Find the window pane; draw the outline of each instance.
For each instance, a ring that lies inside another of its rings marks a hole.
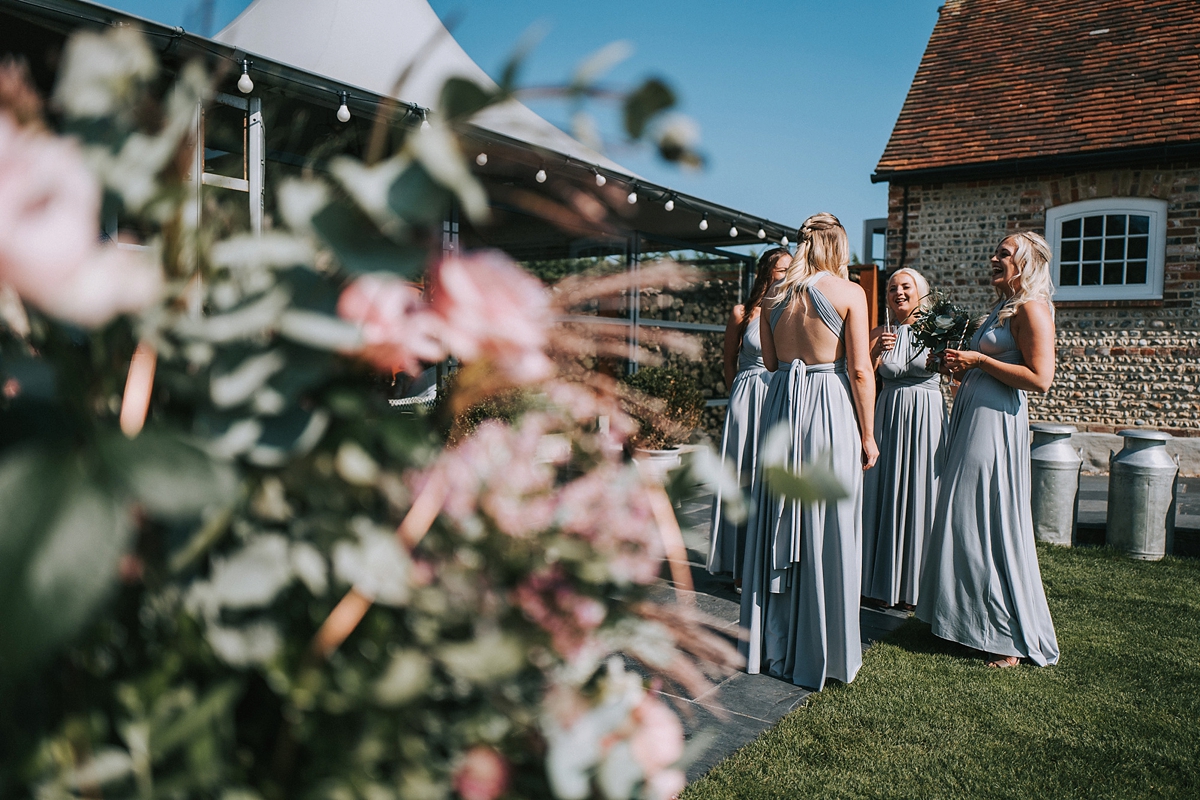
[[[1080,260],[1080,243],[1077,239],[1072,241],[1063,241],[1061,245],[1061,261],[1066,262],[1076,262]]]
[[[1101,285],[1101,267],[1100,263],[1084,263],[1082,266],[1081,285]]]
[[[1081,219],[1071,219],[1063,222],[1061,228],[1062,234],[1062,238],[1079,238],[1081,234]]]
[[[1128,252],[1127,257],[1131,259],[1143,259],[1147,258],[1148,238],[1143,236],[1141,237],[1130,237],[1128,241]]]
[[[1120,261],[1114,262],[1105,262],[1103,272],[1103,281],[1104,285],[1123,284],[1123,272],[1124,262]]]
[[[1107,236],[1122,235],[1125,233],[1126,215],[1108,215],[1106,218],[1106,224],[1105,231]]]
[[[1067,264],[1063,263],[1060,268],[1060,279],[1059,284],[1062,286],[1075,286],[1079,285],[1079,265],[1076,263]]]
[[[1109,238],[1105,240],[1105,260],[1116,260],[1124,258],[1125,242],[1124,238]]]
[[[1129,235],[1143,234],[1142,235],[1148,234],[1149,226],[1149,217],[1141,215],[1129,215]]]
[[[1147,262],[1143,261],[1130,261],[1127,266],[1126,275],[1126,284],[1145,284],[1147,281]]]
[[[1083,245],[1083,258],[1086,260],[1100,260],[1102,257],[1102,248],[1103,240],[1096,239],[1094,240],[1084,240]]]
[[[1103,236],[1103,226],[1104,218],[1101,216],[1084,217],[1083,224],[1084,236]]]

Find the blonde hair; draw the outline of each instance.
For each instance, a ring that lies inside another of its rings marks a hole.
[[[1016,244],[1013,260],[1019,271],[1020,283],[1010,300],[1006,303],[997,316],[998,321],[1002,322],[1014,316],[1019,307],[1029,302],[1043,300],[1049,308],[1053,319],[1054,313],[1053,297],[1054,287],[1050,272],[1050,263],[1052,259],[1052,250],[1044,238],[1035,232],[1023,231],[1003,237],[1001,241],[1014,240]],[[1003,298],[1003,292],[997,291]]]
[[[897,277],[903,274],[909,275],[912,279],[920,295],[918,307],[923,310],[929,308],[934,301],[930,295],[930,286],[924,276],[913,268],[903,267],[890,274],[886,285],[890,286],[891,282]]]
[[[774,293],[769,299],[772,306],[789,301],[795,292],[804,288],[823,273],[828,272],[844,279],[848,278],[849,248],[845,229],[834,215],[827,213],[818,213],[808,218],[799,229],[796,253]]]

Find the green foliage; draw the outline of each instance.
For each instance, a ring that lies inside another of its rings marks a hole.
[[[674,446],[686,442],[699,423],[705,403],[693,380],[676,369],[668,367],[643,367],[635,374],[624,379],[625,383],[642,397],[643,402],[632,402],[627,405],[628,413],[639,423],[639,433],[630,439],[637,447],[652,450]],[[656,402],[645,403],[643,398],[649,398]]]
[[[1041,571],[1062,654],[1059,665],[1043,668],[988,669],[978,655],[931,635],[928,625],[912,620],[864,654],[864,664],[853,684],[826,689],[686,790],[682,799],[804,797],[918,797],[927,798],[1054,797],[1058,798],[1193,797],[1200,789],[1196,765],[1200,757],[1200,696],[1189,689],[1197,682],[1196,642],[1200,640],[1200,562],[1169,557],[1158,563],[1137,562],[1111,550],[1038,545]]]
[[[673,107],[676,102],[675,94],[665,82],[657,78],[650,78],[625,99],[624,114],[624,124],[626,132],[631,139],[638,139],[642,137],[650,120],[656,115]]]

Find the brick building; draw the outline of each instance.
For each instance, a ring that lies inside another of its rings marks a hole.
[[[1200,436],[1200,308],[1196,295],[1200,280],[1200,6],[1193,0],[947,0],[872,181],[889,183],[887,269],[909,266],[981,313],[995,301],[988,280],[987,258],[1005,233],[1025,229],[1043,231],[1054,250],[1059,371],[1049,394],[1029,397],[1032,419],[1069,422],[1096,434],[1144,424],[1182,436]]]

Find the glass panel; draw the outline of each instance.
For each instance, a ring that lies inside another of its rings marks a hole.
[[[1083,263],[1082,268],[1081,285],[1087,286],[1090,285],[1101,285],[1101,265],[1098,263]]]
[[[1076,262],[1080,260],[1080,242],[1077,240],[1063,241],[1061,245],[1061,260],[1064,262]]]
[[[1125,242],[1124,238],[1109,238],[1105,240],[1105,252],[1104,256],[1105,260],[1118,260],[1124,258]]]
[[[1062,264],[1060,268],[1060,280],[1059,284],[1062,286],[1075,286],[1079,285],[1079,266],[1076,262],[1069,264]]]
[[[1143,261],[1129,261],[1127,267],[1125,284],[1145,284],[1147,281],[1147,262]]]
[[[1103,240],[1096,239],[1094,240],[1084,240],[1083,247],[1083,258],[1086,260],[1100,260],[1102,257],[1102,248]]]
[[[1081,219],[1075,219],[1064,221],[1061,228],[1063,238],[1079,238],[1081,233]]]
[[[1149,217],[1141,215],[1129,215],[1129,235],[1144,234],[1148,234],[1149,224]]]
[[[1107,236],[1122,235],[1125,233],[1126,215],[1108,215],[1106,218],[1106,224],[1105,231]]]
[[[1114,262],[1105,262],[1103,272],[1103,281],[1104,285],[1123,284],[1123,272],[1124,262],[1120,261]]]
[[[1103,236],[1103,226],[1104,218],[1101,216],[1090,216],[1084,218],[1083,227],[1085,236]]]
[[[1140,236],[1142,237],[1130,237],[1128,241],[1128,250],[1127,257],[1131,259],[1143,259],[1147,258],[1148,246],[1148,237]]]

